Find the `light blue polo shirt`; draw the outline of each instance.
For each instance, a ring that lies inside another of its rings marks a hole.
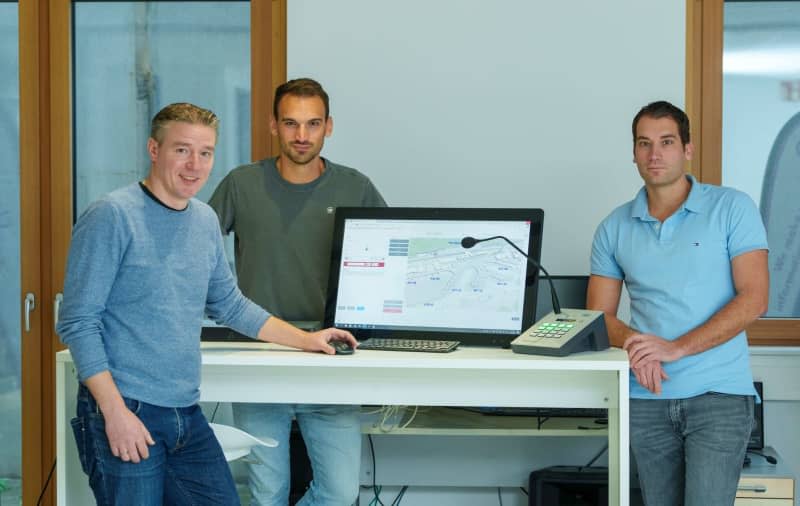
[[[646,188],[642,188],[633,200],[615,209],[599,226],[594,237],[591,258],[591,274],[624,280],[631,300],[631,327],[636,330],[673,340],[705,322],[736,295],[730,260],[737,256],[757,249],[767,249],[766,231],[757,208],[748,195],[734,189],[699,183],[690,175],[686,175],[692,186],[685,203],[671,216],[662,223],[648,213]],[[640,386],[631,372],[630,393],[632,398],[688,398],[709,392],[754,395],[746,336],[743,332],[725,343],[701,353],[663,365],[670,379],[662,383],[662,393],[659,397]]]

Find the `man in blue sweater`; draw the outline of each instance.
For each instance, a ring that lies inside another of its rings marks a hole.
[[[277,318],[241,295],[226,259],[216,213],[205,204],[193,198],[206,182],[213,165],[218,123],[215,113],[184,102],[167,106],[154,117],[147,146],[152,163],[148,176],[141,182],[117,190],[92,204],[76,223],[69,253],[63,303],[57,330],[73,355],[80,382],[76,417],[72,422],[80,458],[98,504],[162,505],[201,504],[239,504],[234,484],[220,447],[198,405],[201,363],[199,337],[204,314],[246,335],[307,350],[334,354],[330,340],[343,340],[355,346],[355,340],[347,331],[328,329],[308,334]]]

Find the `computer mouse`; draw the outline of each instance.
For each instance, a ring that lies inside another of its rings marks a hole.
[[[334,348],[337,355],[348,355],[353,354],[355,350],[348,342],[335,340],[328,343]]]

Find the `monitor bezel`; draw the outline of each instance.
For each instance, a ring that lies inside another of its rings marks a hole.
[[[353,219],[398,220],[506,221],[530,221],[530,228],[527,254],[539,264],[541,255],[544,213],[543,209],[527,208],[435,208],[413,207],[388,207],[384,208],[340,207],[335,210],[334,230],[332,239],[331,262],[325,311],[324,327],[334,326],[336,305],[342,252],[342,242],[346,221]],[[464,345],[499,347],[507,348],[518,335],[514,334],[483,332],[449,332],[409,330],[395,330],[348,328],[359,341],[374,337],[391,337],[415,339],[451,339],[460,341]],[[530,327],[534,322],[539,274],[538,269],[528,262],[526,273],[521,332]]]

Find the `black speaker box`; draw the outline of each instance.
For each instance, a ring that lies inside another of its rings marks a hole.
[[[532,472],[529,479],[529,506],[608,506],[608,469],[604,467],[553,466]]]
[[[764,448],[764,433],[763,410],[763,383],[757,380],[754,385],[757,392],[762,401],[761,403],[756,403],[754,407],[754,422],[747,448],[759,450]]]

